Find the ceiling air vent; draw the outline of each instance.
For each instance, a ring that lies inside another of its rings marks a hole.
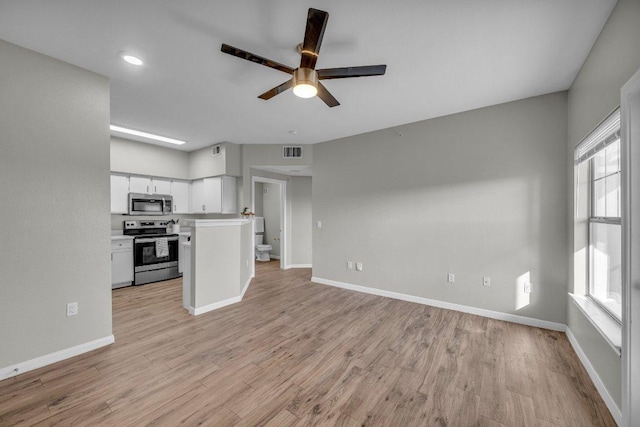
[[[217,145],[212,146],[212,156],[216,156],[221,154],[221,144],[217,144]]]
[[[283,158],[302,158],[302,146],[283,146]]]

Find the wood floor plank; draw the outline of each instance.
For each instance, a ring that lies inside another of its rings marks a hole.
[[[181,279],[113,290],[113,325],[115,344],[0,382],[0,425],[79,426],[199,425],[222,426],[536,426],[615,426],[615,423],[564,334],[451,311],[311,283],[309,269],[279,270],[277,262],[258,263],[257,272],[242,302],[195,317],[182,308]]]

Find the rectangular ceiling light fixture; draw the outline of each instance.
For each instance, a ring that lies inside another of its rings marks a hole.
[[[127,134],[159,141],[179,145],[185,144],[187,141],[179,140],[175,139],[153,134],[146,132],[135,130],[111,124],[110,127],[111,131]]]

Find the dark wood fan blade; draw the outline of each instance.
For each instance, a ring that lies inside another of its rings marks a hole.
[[[273,88],[266,92],[257,97],[266,100],[270,99],[275,96],[289,89],[293,86],[293,79],[291,79],[278,86]]]
[[[290,74],[293,74],[294,69],[285,65],[279,63],[262,57],[251,53],[241,49],[239,49],[223,43],[221,47],[221,51],[228,54],[259,64]]]
[[[311,8],[309,8],[306,29],[301,53],[302,55],[300,67],[314,69],[315,67],[327,22],[329,16],[327,12]]]
[[[386,65],[375,65],[371,66],[364,66],[348,67],[325,69],[317,70],[318,74],[319,80],[334,79],[371,76],[384,75],[386,71]]]
[[[321,99],[330,107],[334,107],[340,105],[340,104],[326,88],[325,86],[320,83],[319,82],[317,87],[318,91],[317,96]]]

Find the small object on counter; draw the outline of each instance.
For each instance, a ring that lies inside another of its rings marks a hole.
[[[248,207],[245,207],[242,213],[240,214],[244,217],[247,218],[256,214],[252,212],[250,212]]]

